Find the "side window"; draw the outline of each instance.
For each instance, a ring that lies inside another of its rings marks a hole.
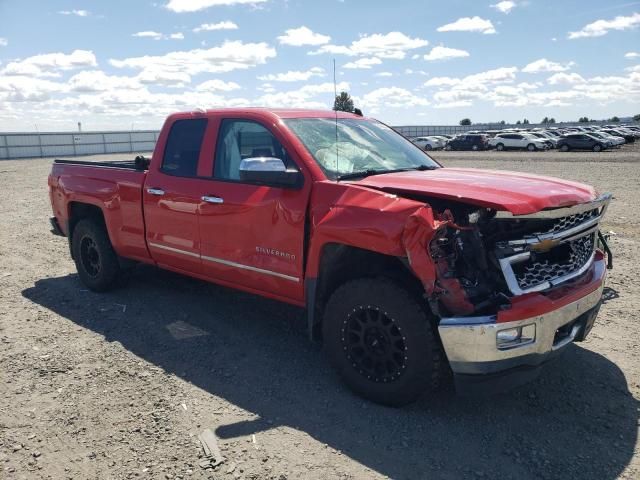
[[[287,167],[291,166],[291,162],[286,152],[279,141],[264,126],[252,121],[227,119],[222,121],[218,137],[214,163],[214,179],[240,180],[239,168],[242,160],[251,157],[273,157],[281,159]]]
[[[165,149],[161,169],[163,172],[171,175],[191,177],[197,175],[197,168],[202,142],[207,124],[207,119],[188,119],[186,120],[178,120],[172,125]]]

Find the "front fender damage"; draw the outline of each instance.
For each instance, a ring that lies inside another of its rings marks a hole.
[[[406,253],[409,264],[413,272],[421,282],[434,314],[440,316],[440,305],[444,306],[448,312],[458,315],[467,315],[473,313],[475,309],[474,305],[470,302],[464,289],[459,280],[452,275],[446,259],[434,259],[431,255],[431,243],[443,234],[446,228],[464,229],[455,223],[452,214],[447,210],[436,218],[433,211],[428,205],[419,208],[407,218],[402,235],[402,245]]]

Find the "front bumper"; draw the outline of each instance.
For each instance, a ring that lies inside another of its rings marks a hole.
[[[510,309],[491,316],[442,318],[438,328],[443,346],[456,380],[456,386],[463,390],[466,385],[476,386],[485,381],[498,380],[502,377],[508,377],[507,388],[530,380],[542,364],[553,357],[575,340],[580,341],[589,333],[599,309],[606,273],[606,262],[602,253],[597,250],[595,260],[584,275],[570,284],[563,285],[551,292],[530,294],[515,298]],[[531,330],[531,325],[535,326],[535,337],[530,341],[508,347],[498,347],[497,335],[499,331],[527,326]]]

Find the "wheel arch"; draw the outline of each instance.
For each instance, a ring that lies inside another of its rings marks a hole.
[[[313,340],[321,340],[322,323],[325,306],[332,293],[340,286],[348,281],[360,278],[383,276],[394,280],[406,288],[410,293],[420,296],[425,292],[419,279],[412,273],[406,258],[394,256],[341,243],[328,243],[322,246],[317,278],[306,278],[305,285],[307,304],[307,322],[309,336]]]
[[[85,202],[75,201],[70,201],[67,206],[68,210],[68,235],[69,247],[73,258],[73,247],[72,249],[73,233],[75,228],[80,221],[84,219],[91,219],[102,225],[105,229],[110,238],[110,241],[113,243],[108,229],[103,210],[97,205]]]

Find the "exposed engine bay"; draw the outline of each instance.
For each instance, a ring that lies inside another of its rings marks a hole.
[[[428,246],[429,254],[435,265],[436,280],[429,299],[431,307],[439,316],[493,314],[502,309],[509,308],[511,297],[534,292],[542,292],[579,276],[591,266],[598,244],[599,222],[609,201],[608,197],[593,203],[558,209],[520,217],[489,209],[449,202],[429,201],[439,226]]]

